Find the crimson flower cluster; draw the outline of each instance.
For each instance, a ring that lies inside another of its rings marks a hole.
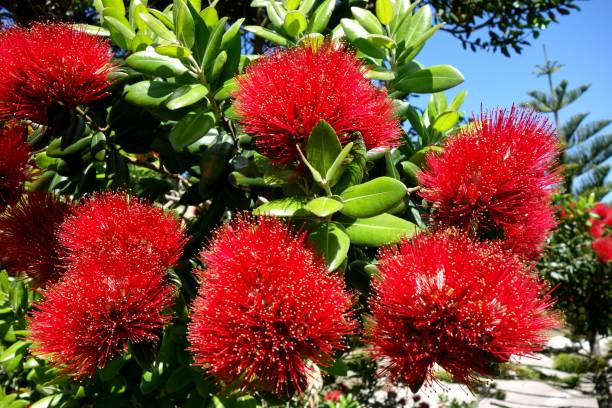
[[[166,311],[172,304],[174,289],[166,277],[165,270],[176,262],[184,244],[183,229],[177,221],[160,210],[134,198],[129,198],[121,193],[101,193],[76,206],[61,226],[59,236],[65,252],[66,271],[57,283],[44,292],[45,300],[35,305],[30,321],[30,337],[34,344],[33,353],[44,357],[67,373],[76,377],[90,376],[116,355],[125,349],[128,343],[154,342],[171,317]]]
[[[240,217],[216,232],[210,245],[199,255],[206,268],[198,272],[201,282],[199,294],[194,302],[188,336],[196,364],[206,367],[208,372],[223,382],[252,391],[269,392],[278,395],[287,395],[304,390],[316,365],[328,365],[334,362],[334,352],[343,348],[342,337],[353,333],[356,325],[350,313],[354,298],[345,292],[342,277],[327,272],[324,264],[305,243],[304,233],[295,233],[278,219]]]
[[[367,148],[388,147],[398,145],[400,132],[399,123],[391,103],[384,91],[378,89],[364,76],[365,68],[352,51],[347,50],[343,44],[327,42],[320,46],[304,45],[289,49],[279,50],[268,56],[260,58],[247,68],[245,75],[237,78],[239,88],[235,93],[234,107],[241,118],[241,124],[246,132],[254,136],[256,145],[260,152],[278,164],[292,164],[298,159],[297,145],[303,146],[314,127],[321,120],[327,121],[339,136],[342,143],[347,144],[353,132],[360,132]]]
[[[596,216],[589,219],[591,225],[589,231],[594,240],[591,246],[602,263],[612,262],[612,233],[609,227],[612,227],[612,207],[604,203],[597,203],[590,212]]]
[[[0,69],[3,73],[0,77],[0,121],[9,120],[28,120],[45,125],[50,125],[49,115],[54,109],[71,108],[97,100],[106,95],[106,89],[109,84],[107,77],[115,69],[111,61],[112,53],[107,41],[91,35],[82,30],[60,23],[38,23],[29,28],[13,27],[0,32]]]
[[[14,204],[19,198],[23,190],[23,183],[28,178],[27,164],[31,155],[31,150],[26,141],[26,128],[21,126],[7,127],[0,126],[0,211],[4,210],[7,206]]]
[[[557,162],[559,146],[551,124],[541,116],[529,111],[523,111],[514,108],[483,115],[478,120],[447,140],[442,153],[428,155],[425,170],[418,176],[422,189],[420,195],[434,205],[433,219],[441,227],[457,227],[480,239],[498,239],[504,248],[527,260],[536,260],[541,253],[542,246],[550,230],[555,226],[554,211],[550,202],[551,191],[560,180]]]
[[[0,214],[0,256],[3,260],[3,265],[9,273],[16,275],[24,273],[32,279],[32,284],[36,287],[43,287],[58,280],[63,270],[63,264],[60,259],[62,249],[57,234],[57,230],[68,214],[71,206],[67,203],[59,200],[50,194],[42,193],[31,193],[23,195],[17,203]]]
[[[418,235],[411,240],[405,240],[397,246],[380,250],[378,268],[380,275],[375,281],[371,307],[374,320],[369,333],[373,354],[382,359],[388,372],[394,379],[404,381],[414,389],[432,380],[432,367],[437,364],[452,374],[457,381],[471,385],[480,376],[492,376],[497,363],[508,361],[511,356],[529,353],[541,349],[545,342],[544,332],[555,325],[556,317],[546,311],[552,303],[545,284],[496,243],[476,241],[462,233],[447,231],[443,233]]]

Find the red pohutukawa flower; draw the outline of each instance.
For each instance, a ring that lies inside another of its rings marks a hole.
[[[0,77],[0,120],[14,119],[29,120],[45,125],[49,124],[49,115],[54,109],[71,108],[94,101],[106,95],[106,89],[109,84],[107,76],[115,68],[111,61],[112,55],[108,41],[62,23],[36,23],[29,29],[17,27],[10,28],[0,33],[0,69],[3,73]]]
[[[557,160],[559,146],[552,126],[545,118],[529,111],[522,111],[513,108],[509,111],[502,110],[486,115],[447,140],[443,153],[428,155],[425,170],[418,176],[422,187],[420,195],[434,205],[433,219],[442,227],[454,226],[462,229],[481,239],[499,239],[505,248],[525,259],[537,259],[541,252],[542,245],[548,233],[555,225],[554,210],[550,204],[550,190],[560,181]]]
[[[234,105],[245,131],[255,137],[256,146],[263,154],[279,164],[290,164],[298,159],[296,144],[302,147],[316,124],[321,120],[327,121],[339,136],[344,145],[348,142],[353,132],[360,132],[367,148],[386,147],[398,144],[400,132],[398,119],[391,104],[384,91],[376,88],[364,75],[365,68],[352,51],[348,51],[343,44],[327,42],[319,47],[304,45],[294,48],[276,51],[271,55],[260,58],[247,68],[245,75],[237,78],[239,89],[234,93],[235,100]]]
[[[19,198],[23,190],[23,182],[28,178],[27,167],[27,163],[31,154],[31,150],[26,141],[26,129],[20,126],[4,128],[0,126],[0,211],[4,210],[7,206],[15,203]]]
[[[552,303],[545,284],[532,273],[524,268],[518,260],[504,252],[496,243],[474,241],[463,234],[451,232],[441,232],[434,235],[422,234],[401,243],[397,246],[380,250],[378,268],[380,275],[374,282],[374,295],[371,300],[372,324],[368,331],[373,354],[382,360],[388,372],[394,379],[405,382],[415,389],[432,380],[432,367],[436,363],[452,374],[457,381],[471,385],[479,375],[491,376],[496,363],[505,362],[513,355],[520,355],[539,350],[545,343],[545,331],[556,325],[556,318],[546,310]]]
[[[590,218],[589,221],[591,225],[589,231],[591,236],[595,238],[599,238],[604,235],[607,226],[612,227],[612,207],[604,203],[597,203],[591,210],[590,212],[597,215],[599,218]]]
[[[598,257],[602,263],[612,262],[612,236],[604,236],[606,237],[599,238],[593,241],[592,247]]]
[[[201,282],[199,294],[194,302],[188,336],[196,363],[206,368],[208,372],[228,385],[236,383],[246,389],[273,393],[280,395],[302,391],[310,378],[314,365],[326,365],[333,362],[335,351],[343,348],[343,337],[354,332],[355,324],[350,312],[353,302],[352,296],[345,292],[342,277],[327,272],[324,264],[305,243],[305,234],[294,232],[279,220],[267,218],[254,219],[247,216],[242,216],[215,232],[212,243],[199,255],[206,268],[198,272]]]
[[[166,214],[161,210],[135,197],[130,197],[123,193],[104,192],[93,196],[74,209],[74,214],[66,219],[59,231],[60,240],[66,252],[66,257],[69,262],[76,264],[106,257],[140,257],[144,256],[152,258],[165,268],[172,267],[178,260],[185,242],[184,231],[178,220]]]
[[[124,351],[128,343],[155,342],[172,315],[164,312],[171,306],[174,290],[165,277],[165,268],[141,246],[141,254],[131,253],[127,257],[101,253],[101,259],[80,264],[78,269],[69,269],[58,283],[50,287],[45,293],[45,300],[35,306],[29,323],[30,339],[33,343],[33,353],[42,357],[68,374],[79,378],[90,376],[120,352]]]
[[[33,279],[34,286],[45,286],[56,281],[64,269],[60,260],[61,246],[57,237],[57,231],[69,210],[69,204],[59,200],[52,195],[44,193],[30,193],[22,196],[20,201],[0,215],[0,256],[3,264],[10,273],[17,275],[22,273]]]

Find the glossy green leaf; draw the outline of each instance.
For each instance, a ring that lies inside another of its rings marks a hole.
[[[324,180],[322,176],[314,167],[308,160],[304,154],[299,146],[300,145],[296,145],[296,148],[300,157],[311,173],[315,182],[316,182],[323,186],[325,185],[323,182]]]
[[[213,7],[209,6],[202,10],[200,14],[206,25],[209,29],[213,29],[217,24],[219,20],[219,18],[217,10]]]
[[[417,183],[418,179],[417,175],[421,170],[421,168],[412,162],[410,161],[404,161],[400,163],[404,174],[409,179],[415,184]]]
[[[370,79],[389,81],[394,80],[396,76],[395,72],[387,70],[381,67],[374,67],[365,72],[365,76]]]
[[[224,100],[230,98],[233,93],[238,90],[238,85],[235,79],[233,77],[232,79],[225,81],[223,85],[219,91],[215,94],[214,99],[220,101],[220,100]]]
[[[210,112],[190,112],[179,121],[170,132],[169,137],[170,142],[175,151],[180,151],[189,145],[195,142],[206,135],[210,129],[214,126],[216,122],[214,114]]]
[[[374,46],[374,47],[381,48],[391,49],[396,47],[395,41],[392,39],[384,35],[371,34],[367,36],[367,38],[368,42]]]
[[[356,20],[368,31],[373,34],[383,35],[384,31],[382,26],[380,22],[373,13],[368,10],[358,7],[351,7],[351,12]]]
[[[111,38],[115,44],[121,48],[126,49],[130,49],[131,43],[135,36],[135,32],[133,30],[129,25],[129,22],[125,18],[119,19],[115,17],[108,15],[104,17],[104,22],[111,34]]]
[[[389,24],[393,17],[393,6],[390,0],[377,0],[375,8],[376,8],[376,15],[382,24]]]
[[[278,45],[286,46],[288,43],[287,39],[280,35],[270,30],[263,28],[259,26],[251,25],[253,26],[246,26],[245,29],[246,30],[253,33],[258,36],[274,43]]]
[[[460,92],[453,98],[453,99],[451,103],[449,104],[448,109],[450,111],[458,111],[463,103],[464,100],[467,95],[467,91],[465,90]]]
[[[307,15],[312,9],[316,2],[316,0],[301,0],[298,10],[304,14]]]
[[[316,124],[307,141],[306,150],[306,156],[311,165],[322,175],[326,174],[334,162],[336,158],[340,153],[342,149],[340,142],[333,128],[326,121],[322,120]]]
[[[309,33],[321,33],[326,28],[335,7],[336,0],[326,0],[318,6],[310,20]]]
[[[143,11],[150,13],[161,22],[164,26],[170,30],[174,30],[174,23],[169,16],[162,12],[152,8],[148,8]],[[134,11],[139,15],[140,15],[142,9],[138,9]]]
[[[397,204],[406,194],[406,187],[398,180],[388,177],[380,177],[368,182],[350,187],[343,191],[341,196],[344,206],[341,211],[342,214],[355,218],[365,218],[374,216],[385,212]]]
[[[50,408],[58,406],[58,405],[61,401],[63,397],[63,394],[59,394],[49,395],[38,400],[29,406],[31,408]]]
[[[387,150],[384,155],[385,161],[385,174],[389,177],[399,180],[400,178],[399,172],[396,167],[395,163],[390,150]]]
[[[171,110],[176,110],[193,104],[201,100],[208,94],[208,90],[203,84],[190,84],[182,86],[174,91],[165,102],[166,106]]]
[[[339,197],[335,196],[333,197],[319,197],[309,201],[306,207],[308,210],[319,217],[327,217],[341,210],[343,206],[342,201]]]
[[[161,106],[166,100],[179,86],[176,84],[158,81],[141,81],[127,86],[124,88],[125,100],[135,105],[152,108]]]
[[[221,43],[221,48],[228,51],[228,47],[234,39],[240,35],[240,28],[245,19],[241,18],[232,24],[223,35]]]
[[[300,4],[300,0],[284,0],[284,4],[287,10],[291,11],[292,10],[296,10]]]
[[[459,112],[454,111],[448,111],[450,112],[445,112],[438,116],[435,121],[433,125],[434,129],[439,132],[444,133],[448,131],[454,127],[458,122],[460,118]]]
[[[208,79],[211,83],[216,81],[220,75],[228,59],[228,55],[226,51],[222,50],[216,57],[213,63],[213,65]]]
[[[350,152],[353,146],[353,142],[349,142],[336,157],[325,175],[325,179],[326,179],[330,187],[334,186],[340,178],[344,169],[343,164],[345,160]]]
[[[140,12],[139,16],[151,30],[161,38],[167,41],[174,42],[178,41],[175,34],[166,27],[162,22],[152,15],[148,13]]]
[[[350,247],[350,240],[344,229],[340,224],[333,222],[323,222],[316,227],[309,235],[309,240],[319,255],[325,259],[328,271],[333,271],[340,267],[346,258]]]
[[[123,0],[102,0],[103,7],[105,8],[109,8],[113,9],[118,13],[124,16],[125,16],[126,11],[125,6]]]
[[[162,55],[174,58],[180,58],[187,57],[192,54],[190,50],[180,45],[174,44],[166,44],[156,47],[155,48],[155,52]]]
[[[399,78],[395,85],[398,90],[409,93],[430,93],[443,91],[453,87],[463,82],[464,78],[460,72],[455,68],[449,65],[437,65],[411,73],[405,75]]]
[[[208,44],[204,53],[202,64],[202,68],[209,73],[220,50],[221,43],[223,35],[225,31],[225,25],[227,21],[227,17],[223,17],[217,24],[214,28],[210,36]]]
[[[272,25],[277,31],[281,31],[283,26],[285,17],[286,11],[281,9],[280,8],[275,1],[270,1],[266,7],[267,14],[268,18],[272,24]]]
[[[434,153],[441,152],[445,149],[439,146],[427,146],[414,153],[409,159],[409,161],[422,168],[425,162],[427,156],[430,152]]]
[[[260,206],[253,210],[253,215],[266,215],[278,217],[293,217],[306,216],[310,214],[306,207],[307,202],[290,197],[272,201],[271,201]]]
[[[357,22],[351,19],[343,18],[340,23],[346,37],[351,43],[357,47],[357,49],[365,54],[374,58],[381,59],[386,57],[386,53],[382,50],[372,45],[368,40],[369,33]]]
[[[16,355],[21,354],[24,349],[30,345],[30,342],[20,340],[14,343],[0,354],[0,363],[3,363],[14,358]]]
[[[187,48],[191,48],[195,41],[195,25],[193,17],[185,1],[187,0],[174,0],[173,14],[175,31],[179,41]]]
[[[129,56],[126,60],[127,65],[145,74],[164,78],[168,78],[182,75],[189,70],[178,59],[159,54],[160,53],[149,51],[139,51]]]
[[[296,37],[304,31],[307,27],[307,22],[305,16],[300,12],[295,10],[287,13],[284,20],[283,27],[288,34],[294,37]]]
[[[416,225],[401,218],[388,214],[382,214],[377,216],[369,218],[354,219],[350,218],[341,218],[337,221],[344,226],[352,244],[377,247],[398,242],[404,237],[411,237],[418,229]]]

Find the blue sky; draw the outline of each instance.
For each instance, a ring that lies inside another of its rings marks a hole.
[[[464,74],[465,82],[458,87],[447,92],[447,96],[452,96],[461,90],[468,90],[468,95],[462,107],[468,115],[480,112],[480,107],[486,108],[506,107],[528,100],[527,92],[531,90],[548,91],[548,86],[545,77],[538,77],[533,74],[535,65],[542,65],[544,61],[543,45],[546,45],[549,59],[558,61],[565,66],[553,77],[556,84],[563,79],[568,80],[570,90],[582,84],[591,84],[591,88],[578,100],[561,112],[561,123],[572,115],[581,112],[591,112],[587,120],[612,119],[612,21],[612,0],[592,0],[578,2],[582,11],[559,17],[559,23],[551,25],[520,54],[508,58],[499,53],[479,51],[475,53],[462,48],[461,43],[447,33],[439,32],[429,42],[417,58],[422,63],[427,66],[447,63],[455,66]],[[608,126],[603,132],[612,133],[612,125]],[[612,192],[606,196],[606,201],[612,201]],[[424,105],[421,101],[412,101],[418,105]],[[607,179],[612,182],[612,172]]]
[[[543,44],[546,45],[549,58],[565,65],[556,75],[556,82],[567,78],[570,88],[589,83],[593,85],[588,92],[561,114],[562,121],[572,114],[584,111],[591,112],[590,120],[612,118],[612,9],[612,0],[592,0],[579,3],[582,10],[559,18],[559,24],[552,24],[520,54],[507,58],[500,54],[481,51],[475,53],[462,48],[460,42],[444,32],[437,33],[427,44],[417,59],[426,66],[446,63],[456,66],[464,75],[465,81],[462,85],[447,92],[452,95],[465,88],[469,94],[463,106],[466,112],[480,112],[481,102],[484,108],[504,107],[527,100],[527,92],[535,89],[546,90],[548,86],[544,77],[536,77],[532,73],[536,64],[543,64]]]

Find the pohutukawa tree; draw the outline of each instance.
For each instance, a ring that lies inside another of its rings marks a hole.
[[[547,331],[558,323],[547,289],[532,266],[555,222],[549,196],[560,181],[556,159],[560,150],[548,122],[529,111],[497,109],[461,127],[463,91],[449,102],[442,92],[464,81],[452,65],[423,66],[413,60],[436,30],[428,6],[419,9],[405,0],[378,0],[375,13],[355,7],[336,27],[328,26],[336,1],[295,1],[266,3],[271,29],[227,21],[211,6],[201,9],[200,1],[176,0],[164,11],[149,9],[143,1],[96,0],[102,28],[45,23],[7,29],[0,36],[0,116],[3,121],[0,166],[3,212],[0,216],[0,261],[9,274],[0,273],[0,310],[10,313],[2,346],[15,357],[0,358],[15,378],[5,393],[26,404],[48,397],[58,404],[139,403],[178,406],[261,404],[297,399],[323,385],[322,376],[343,376],[346,355],[368,355],[380,368],[380,375],[417,389],[436,380],[435,363],[469,387],[489,376],[513,355],[529,354],[544,347]],[[241,55],[245,30],[264,39],[271,50],[263,55]],[[419,113],[407,100],[412,93],[432,94],[427,108]]]

